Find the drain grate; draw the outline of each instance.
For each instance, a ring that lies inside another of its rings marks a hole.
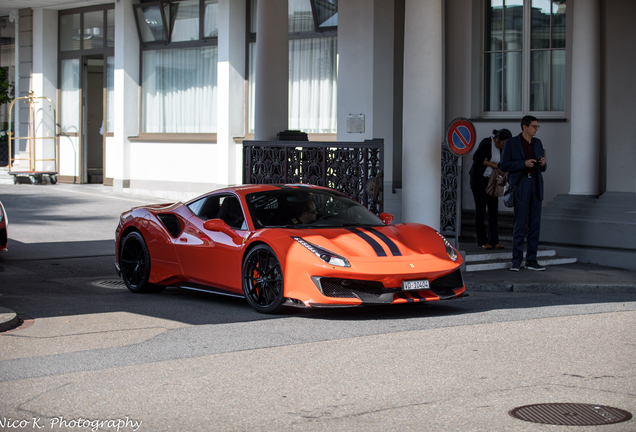
[[[127,289],[126,285],[124,283],[121,279],[113,279],[111,280],[104,280],[91,282],[92,285],[97,286],[102,288],[117,289]]]
[[[510,415],[518,419],[536,423],[553,425],[576,426],[586,426],[603,425],[623,422],[632,419],[632,414],[621,409],[601,405],[574,403],[546,403],[544,404],[537,404],[518,407],[510,411]]]

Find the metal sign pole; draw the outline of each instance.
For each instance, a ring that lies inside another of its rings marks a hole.
[[[462,197],[463,171],[462,167],[462,163],[463,157],[459,156],[458,159],[458,182],[456,190],[457,197],[456,216],[455,243],[456,250],[459,250],[459,238],[461,227],[461,219]]]

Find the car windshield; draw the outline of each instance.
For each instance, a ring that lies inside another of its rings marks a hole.
[[[273,190],[248,194],[246,199],[253,223],[257,229],[269,227],[334,227],[357,226],[382,226],[383,224],[379,218],[364,207],[348,197],[338,192],[333,191],[305,188],[284,188],[279,190]]]

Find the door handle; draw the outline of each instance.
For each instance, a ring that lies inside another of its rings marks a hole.
[[[186,239],[188,238],[182,237],[178,240],[183,243],[187,243],[188,240]]]

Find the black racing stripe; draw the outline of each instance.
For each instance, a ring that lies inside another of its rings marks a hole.
[[[367,227],[367,230],[373,233],[388,246],[393,256],[402,256],[402,255],[397,245],[387,236],[383,233],[371,227]]]
[[[388,256],[384,250],[378,242],[377,242],[371,237],[357,228],[346,228],[351,232],[357,235],[368,243],[375,251],[377,256]]]

